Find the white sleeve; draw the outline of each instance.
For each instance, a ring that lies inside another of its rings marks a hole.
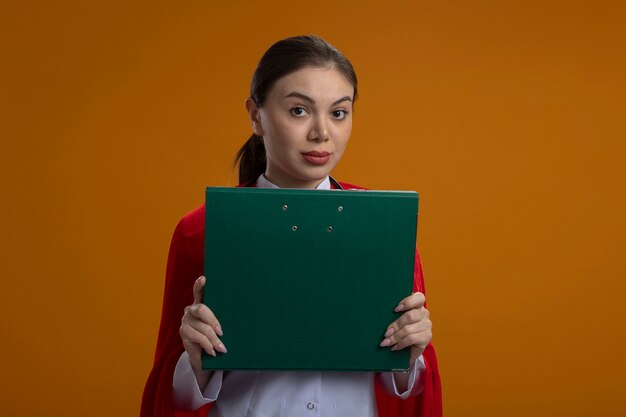
[[[174,373],[173,382],[173,400],[175,409],[179,411],[193,411],[207,404],[216,400],[221,389],[223,377],[223,371],[214,371],[203,393],[201,392],[189,360],[187,352],[183,352],[177,363]]]
[[[393,372],[389,372],[381,373],[380,375],[383,386],[388,393],[402,399],[407,399],[408,397],[417,395],[423,390],[423,382],[421,378],[422,371],[426,369],[425,363],[421,354],[409,369],[409,378],[406,391],[401,393],[399,392]]]

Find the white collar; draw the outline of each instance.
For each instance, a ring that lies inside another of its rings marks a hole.
[[[257,180],[256,184],[257,188],[281,188],[276,185],[270,181],[262,174]],[[331,189],[330,178],[327,176],[315,189],[322,190],[320,189],[327,190]]]

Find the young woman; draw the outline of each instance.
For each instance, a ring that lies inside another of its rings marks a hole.
[[[201,354],[203,350],[212,356],[229,353],[220,339],[223,332],[218,319],[202,301],[203,286],[204,210],[203,206],[185,216],[176,227],[169,253],[162,318],[154,364],[144,392],[141,412],[143,417],[180,415],[209,416],[346,416],[373,417],[410,416],[441,417],[441,389],[436,357],[431,344],[431,324],[425,302],[421,264],[416,253],[414,275],[414,293],[390,307],[403,314],[385,329],[379,346],[393,350],[410,349],[410,373],[248,372],[205,371],[201,369]],[[264,54],[253,76],[250,96],[245,103],[254,133],[237,154],[241,186],[325,189],[360,188],[333,180],[329,174],[341,158],[351,135],[353,105],[357,95],[357,80],[352,65],[341,53],[322,39],[310,35],[280,40]]]

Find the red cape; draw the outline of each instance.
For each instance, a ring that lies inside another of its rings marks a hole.
[[[172,385],[174,370],[180,356],[184,350],[179,333],[180,322],[186,306],[192,304],[194,298],[192,292],[194,281],[203,274],[204,248],[205,207],[203,205],[182,218],[175,230],[171,244],[168,257],[162,314],[153,368],[149,376],[144,390],[141,407],[141,417],[206,417],[211,404],[193,412],[184,412],[174,411],[172,398],[173,394]],[[429,345],[423,353],[426,369],[421,377],[424,388],[420,395],[403,400],[388,395],[378,383],[375,387],[376,400],[379,417],[442,417],[441,385],[436,356],[433,346]],[[425,292],[422,269],[419,255],[416,250],[414,274],[414,291]],[[363,188],[340,182],[343,189],[361,189]]]

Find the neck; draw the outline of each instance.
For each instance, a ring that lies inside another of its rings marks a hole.
[[[316,189],[326,178],[326,177],[319,179],[308,181],[304,180],[300,180],[289,178],[290,179],[281,178],[277,178],[266,172],[264,175],[270,182],[281,188],[288,188],[311,189]]]

